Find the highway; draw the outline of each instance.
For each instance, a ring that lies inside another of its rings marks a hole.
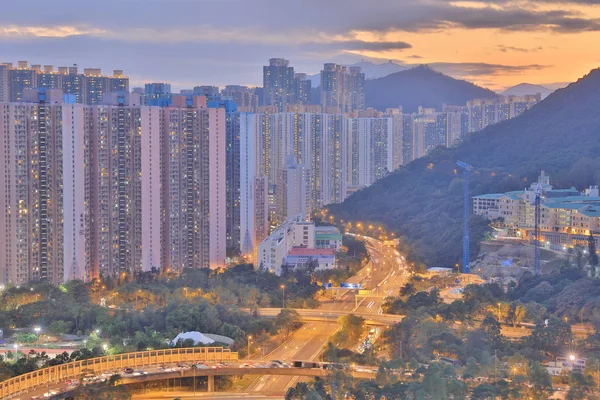
[[[324,302],[319,309],[298,311],[307,315],[319,316],[323,315],[325,319],[330,318],[327,312],[331,310],[331,316],[335,313],[351,313],[363,315],[366,317],[379,315],[384,296],[396,293],[407,277],[405,265],[401,256],[395,249],[385,246],[375,239],[365,238],[371,261],[355,275],[348,280],[349,283],[362,283],[365,289],[378,289],[372,297],[363,297],[357,305],[354,292],[349,290],[341,292],[336,302]],[[267,355],[264,359],[273,360],[299,360],[312,361],[317,359],[330,338],[339,329],[338,322],[308,322],[291,336],[285,343]],[[247,388],[247,392],[263,392],[284,393],[297,382],[299,378],[265,376],[251,383]],[[398,316],[392,316],[398,321]],[[338,318],[331,318],[334,321]]]

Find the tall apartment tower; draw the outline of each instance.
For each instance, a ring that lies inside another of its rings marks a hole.
[[[348,82],[348,86],[350,107],[350,111],[355,110],[361,111],[365,109],[365,74],[361,72],[361,67],[350,67],[348,71],[349,73]]]
[[[61,105],[62,93],[53,91],[25,89],[21,96],[22,103],[2,103],[0,113],[0,184],[2,191],[0,198],[0,225],[3,230],[0,240],[0,282],[18,285],[30,281],[46,280],[57,284],[63,281],[63,262],[65,254],[63,235],[65,225],[72,225],[71,215],[63,215],[64,205],[63,189],[69,190],[72,182],[65,182],[65,178],[73,180],[69,170],[65,173],[65,166],[73,165],[73,161],[65,159],[74,155],[64,151],[63,120],[69,119],[72,108]],[[71,147],[80,144],[67,142]]]
[[[294,73],[294,103],[297,104],[307,105],[310,104],[311,98],[311,93],[312,87],[311,80],[307,79],[307,74],[303,73]]]
[[[265,134],[264,126],[269,123],[269,116],[264,114],[240,113],[240,253],[247,261],[256,261],[258,256],[258,246],[269,234],[268,182],[267,173],[267,164],[264,157],[270,154],[264,151],[266,145],[268,149],[268,138]]]
[[[384,177],[394,169],[394,157],[393,152],[394,148],[394,131],[392,118],[349,118],[347,121],[351,147],[348,151],[353,155],[351,163],[351,185],[356,186],[369,186],[377,180]]]
[[[280,169],[278,174],[277,181],[275,224],[280,226],[289,216],[301,214],[305,218],[310,217],[309,200],[307,194],[309,175],[306,166],[302,164],[298,164],[294,155],[289,155],[287,161],[285,168]]]
[[[348,67],[332,63],[326,63],[321,73],[321,106],[329,108],[334,107],[338,108],[342,113],[346,113],[356,110],[364,110],[365,105],[364,94],[364,86],[365,76],[359,67]]]
[[[37,69],[38,73],[37,82],[38,80],[37,87],[41,88],[52,89],[62,89],[62,75],[54,71],[53,65],[46,65],[41,69]]]
[[[91,268],[91,276],[107,275],[114,276],[141,270],[142,258],[141,250],[142,214],[142,201],[141,182],[142,170],[141,139],[142,135],[141,108],[130,104],[129,96],[123,93],[112,101],[106,101],[107,105],[91,107],[93,132],[90,139],[90,144],[92,155],[90,177],[91,186],[90,191],[92,229]]]
[[[10,98],[9,82],[9,70],[11,69],[12,65],[8,63],[0,63],[0,103],[5,102],[9,102]]]
[[[269,62],[269,66],[263,66],[263,105],[274,106],[281,112],[284,111],[287,105],[294,103],[294,68],[289,66],[289,61],[282,58],[272,58]]]
[[[59,73],[62,77],[62,90],[65,95],[71,95],[75,97],[76,103],[85,104],[84,79],[83,75],[78,74],[78,66],[72,66],[70,67],[59,67],[58,70]]]
[[[9,101],[13,102],[22,101],[24,100],[24,93],[25,89],[32,89],[37,87],[37,79],[38,75],[37,71],[28,67],[27,61],[19,61],[17,68],[11,68],[9,71]]]
[[[167,138],[164,145],[164,173],[166,186],[165,197],[166,226],[164,231],[166,243],[162,246],[168,251],[165,267],[181,272],[184,268],[225,267],[226,231],[225,140],[225,130],[226,126],[224,109],[208,109],[205,97],[183,96],[173,96],[173,105],[165,109],[165,123]]]

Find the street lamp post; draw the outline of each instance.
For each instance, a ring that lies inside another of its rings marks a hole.
[[[34,330],[36,333],[37,343],[37,347],[39,347],[39,343],[40,335],[41,328],[39,327],[35,327]]]
[[[282,308],[285,309],[285,285],[282,284],[281,286],[282,292]]]
[[[498,322],[500,322],[501,318],[500,303],[496,304],[498,305]]]
[[[252,337],[253,336],[248,336],[247,339],[247,348],[248,346],[247,352],[248,357],[247,355],[248,359],[250,355],[250,345]]]
[[[193,382],[193,386],[194,398],[196,394],[196,368],[197,368],[195,364],[193,364],[192,366],[194,373]]]

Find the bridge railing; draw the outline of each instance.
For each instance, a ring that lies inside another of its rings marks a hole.
[[[181,348],[128,353],[94,358],[78,361],[41,369],[25,374],[0,382],[0,398],[4,398],[42,385],[53,384],[72,378],[78,378],[86,374],[94,374],[116,369],[139,367],[158,364],[179,362],[200,361],[234,361],[238,359],[238,353],[222,347],[199,347],[197,348]]]

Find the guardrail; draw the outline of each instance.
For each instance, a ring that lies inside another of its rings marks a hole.
[[[88,373],[93,374],[117,368],[136,367],[156,364],[193,361],[234,361],[238,359],[238,353],[222,347],[202,347],[198,348],[186,348],[144,351],[107,356],[72,362],[42,369],[25,374],[0,382],[0,399],[44,385],[57,383],[70,378],[77,378]]]

